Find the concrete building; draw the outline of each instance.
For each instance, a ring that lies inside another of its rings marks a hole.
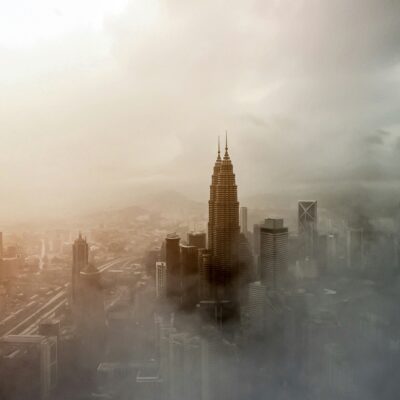
[[[75,303],[79,283],[80,273],[88,264],[89,258],[89,247],[87,241],[82,236],[79,232],[79,237],[74,242],[72,248],[73,255],[72,266],[72,299]]]
[[[212,257],[212,264],[215,269],[215,274],[217,290],[216,294],[219,299],[228,299],[234,302],[237,300],[237,281],[239,254],[239,248],[238,250],[240,228],[239,223],[239,205],[237,193],[237,187],[233,170],[233,166],[228,151],[227,139],[226,141],[225,153],[221,161],[220,152],[218,148],[218,156],[214,168],[210,189],[209,212],[209,247]]]
[[[299,237],[301,244],[301,254],[302,258],[309,257],[314,258],[316,255],[318,240],[318,224],[317,205],[317,201],[311,200],[306,201],[298,201],[298,231]]]
[[[57,339],[54,337],[47,337],[39,335],[10,335],[0,339],[1,356],[2,360],[1,364],[1,376],[4,377],[8,376],[13,379],[3,379],[1,383],[2,387],[2,394],[9,400],[32,399],[49,400],[57,384]]]
[[[91,373],[95,371],[104,354],[104,345],[106,329],[106,324],[104,300],[101,283],[101,274],[93,265],[88,264],[84,270],[80,272],[79,285],[79,289],[76,295],[75,307],[77,327],[77,331],[80,341],[80,346],[81,364],[85,370]]]
[[[283,219],[272,218],[268,218],[260,228],[260,270],[262,282],[269,288],[278,289],[284,284],[287,277],[288,261],[288,228],[284,226]]]
[[[181,277],[180,260],[180,237],[175,233],[167,235],[165,242],[166,254],[167,276],[167,284],[166,291],[167,297],[172,298],[180,298],[181,294],[181,286],[180,281]]]
[[[180,253],[181,275],[181,304],[184,309],[191,310],[195,307],[198,301],[199,297],[199,286],[198,249],[196,246],[192,246],[188,245],[180,244]]]
[[[165,297],[166,293],[167,271],[167,266],[165,262],[160,261],[155,263],[156,275],[156,296],[157,298],[161,298]]]
[[[215,296],[214,291],[215,287],[213,283],[216,280],[213,276],[213,272],[214,270],[211,264],[211,254],[209,250],[205,249],[200,249],[198,254],[199,260],[199,300],[212,300]]]

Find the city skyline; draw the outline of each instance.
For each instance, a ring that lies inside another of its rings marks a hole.
[[[0,140],[0,358],[0,400],[250,400],[273,399],[300,400],[396,400],[400,389],[396,371],[400,370],[400,117],[400,2],[389,0],[114,0],[24,0],[0,5]]]

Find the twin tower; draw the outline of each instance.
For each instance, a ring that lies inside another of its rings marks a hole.
[[[218,155],[214,166],[210,188],[208,233],[208,247],[210,255],[210,261],[212,268],[215,272],[213,281],[216,287],[216,297],[220,299],[234,299],[236,290],[238,274],[239,260],[239,236],[240,232],[239,219],[239,205],[237,193],[237,187],[233,170],[233,166],[228,151],[227,137],[226,139],[225,146],[225,153],[223,158],[221,158],[220,144],[218,142]]]

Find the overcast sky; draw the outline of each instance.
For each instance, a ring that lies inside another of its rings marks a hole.
[[[20,0],[0,3],[0,131],[2,155],[0,159],[0,218],[7,218],[44,215],[129,204],[136,194],[156,187],[174,189],[206,202],[211,170],[215,157],[217,137],[227,129],[240,197],[300,185],[365,185],[381,189],[400,186],[400,2],[377,0],[291,0],[201,0]]]

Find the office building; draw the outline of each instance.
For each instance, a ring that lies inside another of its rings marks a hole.
[[[0,376],[12,376],[14,379],[2,380],[1,385],[1,393],[5,399],[12,400],[28,399],[49,400],[57,384],[57,339],[54,337],[47,337],[39,335],[9,335],[4,337],[0,341]]]
[[[209,207],[208,232],[208,249],[213,253],[215,246],[215,230],[216,210],[215,206],[218,181],[218,178],[222,162],[220,151],[220,144],[218,140],[218,153],[217,158],[214,165],[210,188]]]
[[[211,252],[207,249],[200,249],[198,254],[199,260],[199,296],[200,300],[212,300],[215,296],[214,291],[215,287],[214,284],[215,278],[214,280],[213,273],[214,269],[212,268],[211,261]]]
[[[155,263],[156,276],[156,296],[157,298],[161,298],[165,297],[166,293],[167,268],[166,263],[161,261],[159,261]]]
[[[155,268],[156,262],[161,261],[161,248],[159,247],[152,247],[151,249],[147,250],[144,261],[145,267],[148,274],[154,278],[155,278],[155,274],[156,270]]]
[[[181,295],[181,286],[180,251],[180,237],[175,233],[167,235],[165,242],[166,255],[167,275],[167,284],[166,291],[167,297],[172,298],[179,298]]]
[[[283,219],[268,218],[263,225],[260,226],[260,270],[262,281],[268,288],[278,289],[285,283],[287,275],[288,263],[288,228],[284,226]]]
[[[301,253],[301,258],[309,257],[314,258],[316,255],[318,239],[318,226],[317,205],[317,201],[298,201],[298,231],[300,243]]]
[[[198,262],[199,262],[198,255],[198,248],[194,246],[180,244],[181,270],[181,304],[184,309],[191,310],[195,307],[198,301],[199,295],[198,291],[199,289],[199,281],[198,277],[199,273]]]
[[[80,273],[88,264],[89,258],[89,247],[87,241],[82,236],[79,232],[79,237],[75,240],[72,248],[73,252],[72,269],[72,300],[75,301],[79,283]]]
[[[88,264],[80,274],[79,288],[76,294],[76,310],[77,332],[80,339],[80,345],[81,365],[88,371],[94,372],[103,357],[106,328],[106,323],[104,301],[101,280],[101,273],[92,264]]]
[[[237,293],[237,280],[239,255],[238,250],[240,228],[239,225],[239,205],[237,195],[237,188],[233,171],[233,166],[228,151],[227,139],[226,142],[225,153],[221,161],[220,152],[218,148],[218,156],[214,168],[210,190],[209,213],[209,249],[212,255],[212,267],[215,268],[215,274],[217,290],[216,294],[219,299],[228,299],[236,301]]]

